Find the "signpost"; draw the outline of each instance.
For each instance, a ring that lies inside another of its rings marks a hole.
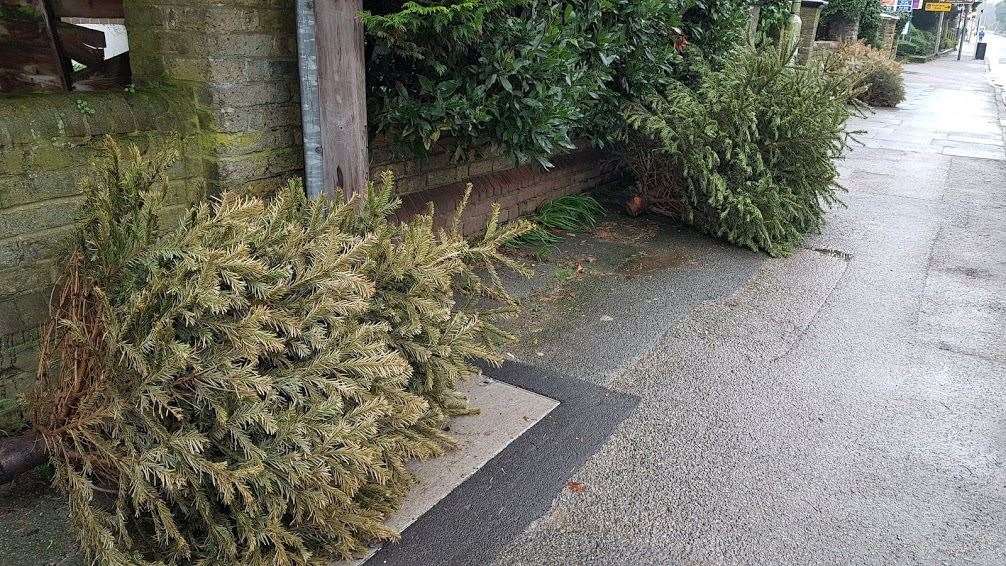
[[[970,4],[966,4],[961,19],[961,25],[958,31],[958,47],[957,60],[960,61],[962,54],[964,41],[967,35],[968,18],[970,11]]]
[[[953,4],[949,2],[925,2],[925,11],[932,12],[948,12],[952,10]]]

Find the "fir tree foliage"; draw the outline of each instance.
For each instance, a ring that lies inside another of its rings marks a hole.
[[[499,324],[517,312],[517,304],[503,287],[500,268],[527,276],[531,274],[523,264],[503,254],[500,247],[528,232],[533,226],[524,220],[501,224],[499,205],[493,205],[484,233],[475,240],[466,240],[461,231],[461,219],[470,195],[470,186],[447,227],[435,227],[433,208],[405,223],[393,223],[387,219],[401,204],[391,191],[395,179],[388,171],[382,177],[382,189],[370,191],[355,225],[355,233],[368,235],[375,241],[362,272],[376,283],[376,291],[368,317],[389,327],[388,343],[409,361],[413,369],[410,389],[431,402],[429,418],[439,429],[446,417],[470,413],[467,401],[456,391],[456,383],[465,374],[477,371],[469,362],[476,359],[495,364],[502,363],[502,347],[515,338]]]
[[[760,53],[746,49],[735,52],[720,70],[703,69],[697,90],[681,84],[640,97],[625,107],[625,118],[634,130],[628,133],[625,157],[641,191],[655,208],[664,210],[709,233],[736,244],[776,255],[789,255],[806,234],[821,227],[825,208],[838,203],[837,173],[833,162],[850,143],[843,123],[857,110],[853,76],[828,74],[820,66],[788,66],[773,48]]]
[[[43,342],[38,382],[28,398],[28,417],[44,439],[56,471],[55,483],[69,494],[70,515],[88,559],[103,564],[318,564],[359,553],[368,543],[397,536],[382,522],[414,481],[405,463],[441,454],[452,442],[443,431],[444,420],[468,405],[454,387],[476,358],[496,362],[509,336],[494,325],[514,304],[498,284],[496,267],[524,268],[499,254],[496,248],[528,227],[522,223],[502,227],[493,213],[484,238],[469,244],[455,228],[435,233],[430,215],[397,224],[385,219],[395,209],[390,176],[372,190],[361,215],[352,201],[307,201],[299,182],[291,182],[269,202],[231,192],[193,207],[174,229],[160,230],[155,212],[167,157],[142,158],[136,150],[124,152],[110,142],[110,154],[85,185],[84,224],[52,305],[53,322]]]
[[[858,77],[857,88],[857,99],[873,107],[894,107],[905,99],[903,71],[902,65],[890,56],[889,52],[876,49],[858,41],[841,44],[838,49],[822,58],[821,62],[831,73],[852,74]]]

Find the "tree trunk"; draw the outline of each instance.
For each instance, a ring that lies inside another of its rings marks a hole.
[[[0,440],[0,485],[5,484],[15,479],[18,475],[30,470],[46,462],[47,456],[43,439],[35,431],[29,431],[21,435]]]

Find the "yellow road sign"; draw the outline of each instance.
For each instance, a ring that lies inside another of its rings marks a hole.
[[[926,2],[924,7],[925,11],[934,12],[947,12],[951,11],[953,3],[947,2]]]

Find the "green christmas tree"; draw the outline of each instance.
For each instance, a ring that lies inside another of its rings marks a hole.
[[[430,425],[441,429],[446,418],[471,412],[466,399],[457,391],[456,384],[466,374],[479,372],[470,362],[480,360],[496,364],[501,363],[503,347],[515,338],[499,324],[517,312],[517,304],[503,287],[497,267],[529,275],[525,265],[501,253],[501,247],[529,231],[533,226],[524,220],[500,225],[498,204],[493,206],[485,231],[478,240],[468,241],[461,232],[461,220],[470,195],[469,186],[448,227],[435,228],[433,208],[403,224],[387,220],[400,206],[400,200],[393,197],[394,177],[385,172],[378,187],[372,185],[360,215],[351,219],[345,229],[374,238],[374,246],[363,271],[375,282],[376,290],[368,320],[385,324],[390,329],[387,339],[392,348],[408,360],[413,368],[410,389],[430,401]]]

